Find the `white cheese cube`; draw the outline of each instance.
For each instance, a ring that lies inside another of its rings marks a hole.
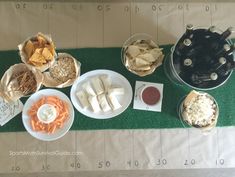
[[[98,99],[100,106],[104,112],[107,112],[111,110],[111,109],[106,98],[105,94],[102,94],[98,96]]]
[[[117,97],[112,94],[109,94],[108,96],[108,100],[113,110],[116,110],[122,107],[118,101],[118,99],[116,98]]]
[[[99,103],[96,96],[90,96],[89,95],[88,100],[92,108],[93,112],[97,113],[98,112],[101,110],[99,104]]]
[[[78,96],[79,101],[84,109],[89,107],[90,104],[89,104],[86,93],[83,91],[78,91],[76,94],[77,98]]]
[[[95,77],[91,79],[92,84],[94,89],[95,90],[97,95],[99,95],[103,93],[104,93],[104,89],[102,83],[102,81],[98,78],[100,77]]]
[[[111,94],[114,95],[123,95],[124,93],[124,88],[119,87],[121,88],[116,87],[118,88],[113,87],[115,88],[111,88],[108,90],[108,94],[111,95]]]
[[[86,91],[87,95],[92,96],[96,96],[96,94],[92,87],[91,86],[89,82],[87,82],[83,84],[82,87],[82,88]]]
[[[100,77],[100,78],[104,87],[105,92],[109,91],[108,90],[111,86],[112,82],[109,76],[107,75],[103,75],[101,76]]]

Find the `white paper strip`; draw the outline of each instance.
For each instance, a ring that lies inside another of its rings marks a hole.
[[[208,135],[204,135],[200,130],[194,129],[162,129],[156,130],[152,129],[140,130],[106,130],[84,131],[71,131],[62,138],[56,141],[48,142],[42,142],[30,136],[27,132],[11,133],[0,133],[0,142],[3,143],[0,154],[0,173],[13,173],[50,172],[59,172],[91,171],[130,170],[145,170],[168,169],[176,169],[235,168],[235,143],[234,139],[235,131],[235,127],[226,127],[222,128],[217,128]]]
[[[147,1],[131,1],[126,0],[120,1],[94,1],[95,2],[75,1],[67,2],[53,1],[49,2],[31,1],[0,1],[0,18],[1,22],[0,35],[0,39],[5,39],[0,41],[0,50],[16,49],[17,45],[27,37],[38,32],[51,33],[57,47],[58,48],[97,47],[121,47],[131,34],[138,33],[147,33],[152,36],[154,40],[157,40],[158,44],[171,44],[175,43],[185,30],[185,25],[190,23],[197,27],[208,27],[213,24],[224,30],[230,26],[235,26],[234,2],[225,2],[221,3],[217,2],[206,3],[193,1],[193,2],[174,1],[166,3]]]

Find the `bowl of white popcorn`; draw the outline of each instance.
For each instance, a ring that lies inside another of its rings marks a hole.
[[[178,107],[178,112],[181,120],[186,123],[190,126],[201,129],[201,130],[205,131],[209,131],[213,129],[216,125],[218,119],[219,113],[219,109],[218,105],[216,101],[212,96],[207,93],[203,92],[198,92],[193,90],[183,99],[182,100]]]

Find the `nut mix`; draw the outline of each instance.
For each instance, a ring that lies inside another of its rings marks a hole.
[[[63,58],[59,58],[53,66],[49,69],[50,75],[53,79],[57,80],[59,83],[63,83],[69,80],[69,79],[73,79],[76,78],[76,70],[74,62],[72,58],[68,57],[61,57]]]

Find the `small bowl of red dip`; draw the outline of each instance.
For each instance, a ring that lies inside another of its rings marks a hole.
[[[148,105],[151,106],[156,105],[159,101],[161,97],[161,95],[159,89],[153,86],[146,86],[142,89],[141,94],[140,96],[142,101],[143,102]]]

